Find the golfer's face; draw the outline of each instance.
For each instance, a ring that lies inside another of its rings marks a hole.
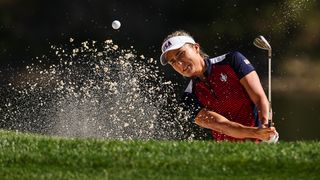
[[[166,54],[166,58],[168,62],[177,72],[186,77],[192,77],[196,76],[198,71],[199,71],[199,61],[198,63],[200,57],[198,49],[199,49],[198,45],[196,45],[186,44],[180,48],[175,50],[168,51]]]

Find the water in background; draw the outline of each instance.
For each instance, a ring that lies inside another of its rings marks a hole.
[[[206,132],[196,128],[194,124],[188,121],[188,113],[183,111],[178,104],[175,92],[175,84],[164,80],[155,60],[151,58],[147,59],[142,55],[138,56],[133,48],[126,50],[121,49],[109,39],[103,43],[91,42],[83,42],[80,47],[69,48],[52,46],[55,56],[44,56],[36,58],[37,63],[26,66],[23,72],[13,74],[10,81],[0,88],[1,102],[0,108],[1,116],[1,128],[70,137],[96,137],[120,139],[185,139],[202,138],[207,136]],[[75,40],[70,39],[70,44]]]

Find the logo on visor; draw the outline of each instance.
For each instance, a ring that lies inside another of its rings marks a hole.
[[[173,44],[169,41],[165,43],[163,47],[163,52],[165,52],[165,50],[169,48],[169,47]]]

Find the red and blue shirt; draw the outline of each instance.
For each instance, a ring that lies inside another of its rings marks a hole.
[[[201,108],[206,108],[219,114],[231,121],[239,123],[243,125],[252,127],[259,125],[256,108],[245,89],[240,82],[240,79],[255,70],[249,61],[239,52],[232,52],[213,58],[209,58],[205,60],[207,68],[205,72],[206,79],[204,82],[198,78],[192,78],[184,94],[185,105],[191,110],[192,108],[194,118]],[[242,141],[245,139],[238,139],[212,130],[212,136],[217,141]]]

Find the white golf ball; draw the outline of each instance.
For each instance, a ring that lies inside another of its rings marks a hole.
[[[112,28],[115,29],[119,29],[121,25],[120,21],[116,20],[115,19],[112,23]]]

